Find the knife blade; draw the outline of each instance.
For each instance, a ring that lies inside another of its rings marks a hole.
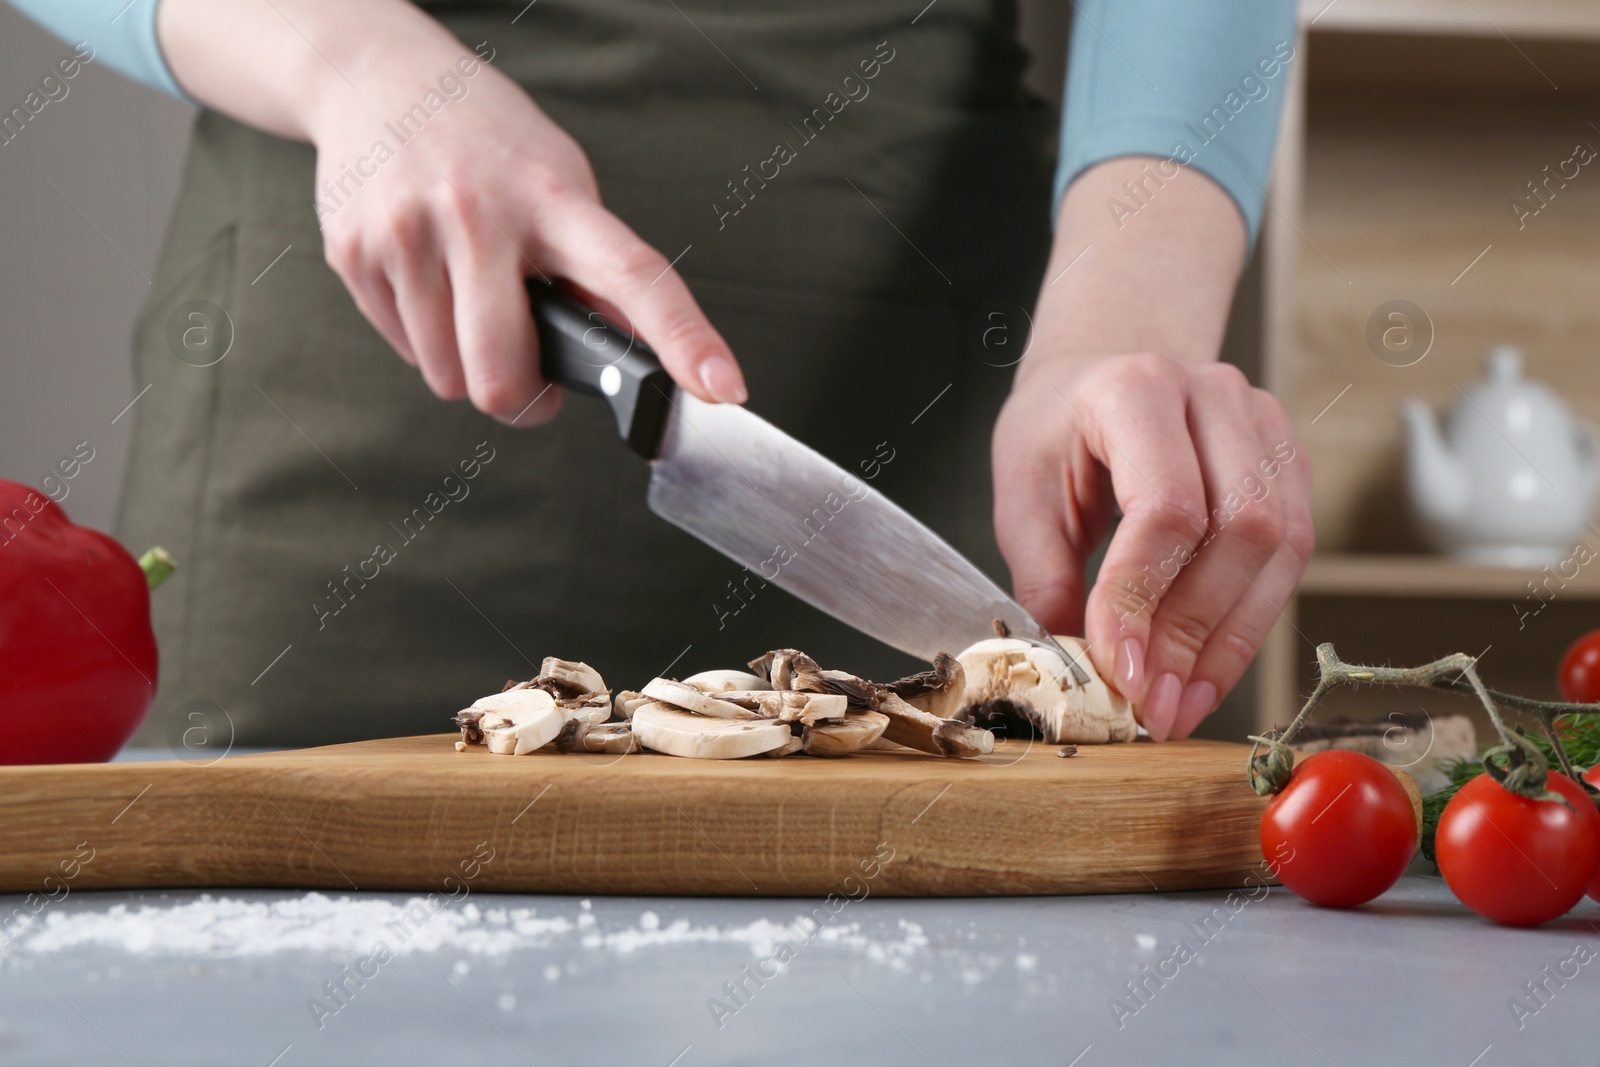
[[[677,389],[648,346],[546,283],[530,281],[529,289],[541,347],[541,368],[547,380],[610,402],[623,440],[652,464],[647,503],[651,510],[767,581],[875,639],[925,661],[995,635],[997,621],[1014,637],[1050,647],[1060,653],[1079,685],[1089,680],[1081,665],[1029,613],[951,545],[864,481],[741,406],[706,403]]]

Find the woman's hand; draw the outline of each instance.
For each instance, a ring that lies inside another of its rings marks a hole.
[[[1033,340],[994,433],[996,531],[1020,601],[1052,632],[1084,633],[1097,668],[1134,702],[1140,720],[1155,740],[1187,736],[1242,676],[1289,598],[1312,551],[1309,460],[1294,444],[1292,424],[1277,398],[1251,386],[1235,367],[1215,362],[1243,252],[1243,221],[1225,193],[1202,175],[1184,172],[1168,179],[1120,229],[1104,204],[1146,160],[1122,159],[1085,171],[1064,200],[1051,279],[1041,298]],[[1120,506],[1123,517],[1085,605],[1084,566]]]
[[[736,360],[666,259],[602,206],[593,173],[581,148],[516,85],[403,0],[225,0],[164,0],[158,20],[162,43],[177,79],[198,100],[272,133],[310,141],[317,147],[317,200],[327,259],[369,321],[442,399],[469,397],[477,408],[503,421],[526,425],[551,418],[558,407],[539,373],[536,336],[523,283],[527,277],[562,277],[576,284],[592,304],[651,345],[677,383],[703,400],[743,402],[747,395]]]

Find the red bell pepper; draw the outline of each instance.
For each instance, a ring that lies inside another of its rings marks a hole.
[[[0,764],[23,764],[106,761],[115,755],[144,719],[156,690],[158,655],[150,620],[150,590],[171,572],[171,561],[159,548],[147,553],[145,567],[109,536],[73,525],[59,505],[27,486],[0,480]]]

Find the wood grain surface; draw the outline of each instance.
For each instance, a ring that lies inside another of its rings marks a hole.
[[[183,762],[0,768],[0,891],[49,892],[77,857],[72,889],[253,886],[451,892],[469,874],[472,890],[545,892],[762,896],[852,894],[867,880],[874,895],[1008,895],[1168,890],[1238,886],[1259,869],[1258,816],[1265,803],[1246,786],[1244,745],[1199,741],[1088,746],[1063,759],[1055,746],[1008,741],[983,760],[942,759],[909,752],[871,752],[838,759],[701,761],[646,754],[493,756],[479,746],[457,754],[452,735],[431,735],[230,758],[204,766]]]

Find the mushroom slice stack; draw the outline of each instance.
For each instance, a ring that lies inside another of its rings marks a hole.
[[[651,702],[635,709],[631,721],[632,733],[644,747],[654,751],[681,757],[711,759],[735,759],[765,754],[789,747],[793,737],[789,724],[775,719],[738,719],[697,714],[660,702]]]
[[[977,642],[957,657],[965,673],[962,715],[979,725],[1010,721],[1028,723],[1048,744],[1132,741],[1138,732],[1129,702],[1101,679],[1086,654],[1083,640],[1071,637],[1056,638],[1073,659],[1071,664],[1052,649],[1013,638],[996,638]]]
[[[780,649],[751,662],[750,668],[780,690],[801,691],[845,697],[847,711],[842,721],[815,723],[807,730],[816,732],[815,742],[804,750],[812,754],[841,754],[869,746],[882,737],[901,745],[942,756],[976,756],[993,752],[993,734],[953,717],[960,704],[962,668],[954,658],[942,653],[932,669],[885,686],[837,670],[824,670],[806,654],[792,649]],[[875,728],[850,721],[865,714],[875,714],[886,720]],[[917,707],[912,701],[923,703],[927,708]]]
[[[611,694],[598,672],[585,663],[545,657],[538,677],[524,682],[508,682],[503,692],[481,698],[454,718],[463,735],[456,748],[463,751],[467,745],[484,743],[492,754],[528,754],[555,740],[566,725],[575,723],[587,727],[605,723],[612,715]],[[605,743],[613,746],[624,743],[608,736]]]
[[[626,754],[644,749],[688,758],[733,759],[792,755],[839,756],[888,742],[943,756],[975,756],[993,752],[993,734],[973,724],[973,716],[988,706],[973,700],[972,667],[942,652],[930,669],[884,686],[842,671],[822,669],[813,658],[795,649],[777,649],[749,663],[750,670],[710,670],[678,680],[656,677],[639,691],[610,692],[599,673],[586,663],[546,657],[535,679],[509,683],[503,692],[482,698],[455,716],[462,735],[457,750],[480,742],[497,754],[525,754],[553,744],[554,751]],[[1021,667],[1006,676],[1008,700],[1023,692]]]
[[[733,670],[713,670],[693,675],[681,682],[657,679],[644,689],[644,696],[701,714],[727,718],[771,718],[804,723],[846,715],[848,701],[843,697],[829,694],[777,691],[761,676]]]
[[[841,671],[824,670],[808,655],[795,649],[778,649],[749,662],[751,669],[775,690],[819,693],[845,696],[849,711],[871,710],[880,689],[876,684]]]

